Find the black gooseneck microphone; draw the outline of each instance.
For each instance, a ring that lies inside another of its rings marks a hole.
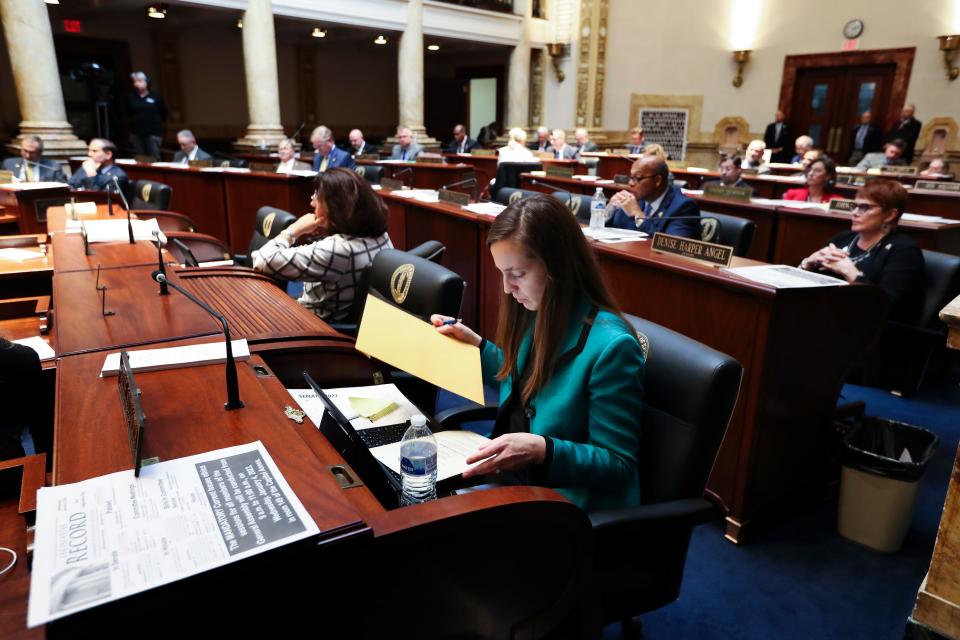
[[[182,287],[168,280],[167,276],[159,270],[154,270],[150,278],[161,284],[166,284],[178,291],[203,309],[217,320],[222,326],[226,342],[226,379],[228,399],[224,406],[228,410],[243,408],[244,405],[239,396],[239,388],[235,362],[232,349],[232,342],[226,318],[207,304]]]
[[[412,173],[413,171],[412,167],[405,167],[398,170],[393,173],[393,179],[398,179],[398,176],[405,174],[410,174],[410,184],[406,186],[412,189],[413,187],[413,177]]]
[[[454,187],[462,186],[466,186],[468,185],[474,187],[470,194],[472,199],[477,200],[476,193],[476,188],[478,184],[475,174],[465,179],[452,183],[443,185],[439,188],[442,190],[448,190]]]
[[[160,288],[159,295],[169,295],[168,286],[166,279],[165,265],[162,256],[162,245],[160,239],[160,229],[156,229],[151,232],[157,244],[158,258],[158,272],[164,276],[164,281],[160,281]]]
[[[122,190],[119,185],[118,179],[115,174],[112,178],[112,184],[116,187],[118,195],[120,196],[126,210],[128,227],[129,244],[134,244],[135,242],[129,203],[128,203]],[[107,194],[109,199],[110,190],[108,182]]]

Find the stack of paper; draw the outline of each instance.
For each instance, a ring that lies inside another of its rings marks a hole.
[[[607,228],[595,229],[585,226],[582,229],[585,236],[598,242],[609,243],[643,241],[647,239],[648,235],[644,232],[638,230],[634,230],[614,228]]]
[[[901,217],[903,220],[925,222],[939,224],[960,224],[960,220],[944,218],[939,216],[935,216],[907,213],[903,213]]]
[[[186,346],[128,351],[130,367],[135,371],[153,371],[226,362],[226,342],[220,341]],[[113,376],[118,374],[120,362],[120,352],[107,354],[101,373],[101,377]],[[246,338],[232,341],[234,360],[249,360],[250,354]]]
[[[752,281],[778,288],[802,288],[847,285],[845,281],[825,275],[802,270],[796,267],[785,265],[764,265],[758,266],[731,268],[725,270]]]
[[[45,254],[38,249],[32,250],[17,248],[4,248],[0,250],[0,260],[15,262],[23,262],[45,258]]]
[[[419,200],[437,202],[438,200],[438,191],[430,189],[407,189],[403,190],[396,190],[391,193],[394,195],[400,197]]]
[[[31,348],[37,353],[41,361],[52,359],[56,357],[56,355],[54,351],[42,337],[38,336],[11,341],[16,344],[19,344]]]
[[[109,242],[123,242],[129,240],[128,222],[124,214],[116,219],[106,219],[92,220],[81,222],[90,243]],[[159,231],[161,243],[166,244],[166,237],[159,229],[156,219],[143,220],[133,219],[131,223],[135,241],[145,240],[150,241],[154,240],[153,231]]]
[[[477,214],[484,215],[496,216],[506,208],[506,205],[493,202],[480,202],[461,206],[463,209]]]

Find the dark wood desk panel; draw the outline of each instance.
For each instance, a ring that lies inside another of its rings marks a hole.
[[[69,198],[71,189],[66,184],[37,188],[24,188],[19,184],[1,184],[0,189],[0,204],[4,209],[4,214],[13,214],[17,216],[19,233],[26,234],[47,233],[46,225],[38,220],[36,208],[38,201],[61,198]]]
[[[384,168],[383,177],[391,178],[404,169],[411,169],[412,173],[402,173],[399,179],[406,184],[412,184],[413,188],[437,189],[446,184],[451,184],[465,179],[468,174],[474,173],[474,167],[467,164],[448,164],[417,162],[381,162],[376,163]],[[478,183],[481,177],[477,174]]]
[[[552,193],[559,190],[584,195],[593,195],[597,187],[602,187],[607,198],[627,187],[624,185],[620,185],[608,180],[598,180],[594,181],[558,176],[542,176],[524,172],[520,176],[520,188],[546,193]]]
[[[223,240],[227,238],[227,226],[226,203],[223,183],[225,178],[233,174],[225,172],[204,171],[199,168],[160,167],[141,164],[121,165],[132,181],[141,179],[152,180],[169,185],[172,190],[169,210],[185,214],[195,222],[197,232],[208,234]]]
[[[907,208],[908,212],[942,217],[952,219],[960,219],[960,193],[924,190],[910,190]]]
[[[46,237],[42,233],[11,236],[0,236],[0,248],[17,248],[29,250],[39,250],[40,245],[44,243],[47,253],[45,257],[22,262],[0,259],[0,299],[30,296],[50,295],[54,264],[52,247],[46,243]]]
[[[159,285],[150,277],[155,265],[100,270],[100,284],[108,287],[106,294],[106,308],[115,312],[113,316],[102,317],[100,292],[96,290],[97,271],[79,271],[55,274],[53,279],[55,320],[54,324],[60,356],[84,352],[119,348],[190,337],[221,334],[219,324],[196,304],[174,291],[165,297],[158,294]],[[179,282],[177,275],[168,269],[170,281]]]
[[[394,247],[400,250],[406,250],[411,247],[407,244],[406,233],[406,204],[404,200],[397,197],[388,197],[389,191],[385,190],[379,192],[388,206],[388,234]]]
[[[283,174],[255,172],[245,173],[231,173],[222,173],[225,194],[228,236],[226,240],[234,253],[246,253],[253,232],[256,214],[260,207],[268,205],[289,211],[298,216],[312,211],[311,198],[314,192],[314,178]]]
[[[138,241],[132,244],[128,242],[92,243],[89,246],[92,255],[86,255],[81,234],[54,233],[50,241],[55,255],[55,273],[75,271],[96,270],[99,264],[103,270],[131,266],[158,265],[157,247],[154,243],[147,241]],[[164,250],[163,255],[165,262],[173,263],[172,256]]]
[[[637,155],[591,154],[585,154],[589,157],[598,157],[597,175],[607,179],[612,179],[617,175],[629,175],[633,163],[641,156]]]
[[[691,197],[699,203],[701,214],[707,217],[710,213],[714,213],[749,219],[754,222],[756,226],[750,248],[745,258],[769,263],[772,259],[774,242],[776,237],[776,230],[778,221],[776,207],[757,203],[743,202],[698,196]]]
[[[851,215],[844,213],[835,213],[810,209],[797,209],[782,207],[777,209],[777,230],[772,261],[778,263],[795,265],[818,249],[824,246],[831,237],[850,229]],[[944,224],[914,221],[901,221],[898,228],[912,238],[920,248],[956,255],[960,255],[960,224]]]
[[[478,188],[481,192],[490,181],[496,177],[498,164],[498,155],[494,155],[454,154],[444,153],[443,156],[448,163],[470,165],[477,173]]]

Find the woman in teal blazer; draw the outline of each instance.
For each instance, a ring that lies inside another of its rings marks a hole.
[[[601,279],[593,255],[576,220],[558,199],[545,195],[522,199],[499,214],[488,234],[488,247],[503,277],[504,293],[499,312],[497,346],[463,325],[441,315],[431,318],[440,332],[480,347],[485,384],[500,384],[500,405],[491,443],[466,460],[470,463],[481,462],[464,473],[464,478],[508,470],[524,473],[531,484],[554,487],[585,511],[639,505],[638,453],[642,410],[644,357],[636,334],[623,318]]]

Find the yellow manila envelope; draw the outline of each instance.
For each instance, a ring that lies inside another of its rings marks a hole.
[[[440,334],[432,325],[368,293],[355,347],[362,352],[446,390],[469,399],[479,404],[484,404],[480,354],[478,348]]]

